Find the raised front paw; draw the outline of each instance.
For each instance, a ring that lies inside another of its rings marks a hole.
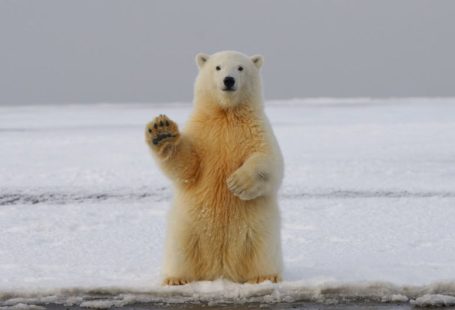
[[[227,185],[229,190],[236,196],[242,200],[249,200],[257,198],[263,194],[265,185],[263,177],[259,174],[240,168],[230,176],[227,180]]]
[[[165,115],[160,115],[151,122],[147,124],[145,134],[146,141],[150,146],[154,148],[158,148],[163,145],[167,142],[172,142],[176,141],[179,136],[178,128],[176,123],[171,120]]]

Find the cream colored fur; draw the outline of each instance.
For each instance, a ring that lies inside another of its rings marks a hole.
[[[179,131],[176,124],[163,114],[147,125],[146,140],[160,167],[175,185],[175,198],[168,217],[168,225],[163,272],[165,284],[176,285],[199,280],[212,280],[222,277],[238,282],[251,282],[256,283],[266,280],[277,281],[281,279],[282,264],[280,234],[280,216],[278,207],[277,194],[283,175],[283,162],[279,147],[263,109],[259,70],[263,61],[261,56],[248,57],[240,53],[227,51],[212,55],[198,54],[197,60],[200,70],[195,86],[195,95],[193,112],[183,131]],[[223,78],[229,75],[236,79],[235,92],[223,92]]]

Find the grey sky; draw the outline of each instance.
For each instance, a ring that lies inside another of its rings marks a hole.
[[[89,0],[66,1],[62,0],[0,0],[0,104],[79,102],[150,102],[191,101],[193,83],[197,70],[193,56],[200,51],[210,53],[226,49],[238,50],[248,54],[259,53],[265,56],[263,71],[266,99],[327,96],[336,97],[370,96],[374,97],[405,96],[455,96],[455,0],[405,0],[273,1],[255,0],[205,1]]]

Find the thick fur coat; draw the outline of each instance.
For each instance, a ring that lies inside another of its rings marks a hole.
[[[248,57],[240,53],[228,51],[210,55],[198,54],[196,60],[199,67],[199,74],[195,84],[195,95],[193,112],[183,131],[179,131],[177,125],[166,116],[160,115],[146,126],[146,140],[161,169],[175,184],[175,198],[168,217],[168,225],[163,272],[165,284],[176,285],[199,280],[212,280],[222,277],[238,282],[256,283],[267,280],[278,282],[281,278],[282,264],[280,234],[280,216],[278,207],[277,194],[283,175],[283,162],[280,150],[264,111],[259,70],[263,61],[261,56]]]

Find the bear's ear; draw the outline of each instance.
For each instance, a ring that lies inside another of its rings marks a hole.
[[[206,63],[210,56],[208,54],[202,53],[198,53],[196,56],[196,62],[199,68],[200,68]]]
[[[251,60],[258,69],[261,68],[262,64],[263,64],[264,60],[263,56],[259,55],[255,55],[250,57]]]

